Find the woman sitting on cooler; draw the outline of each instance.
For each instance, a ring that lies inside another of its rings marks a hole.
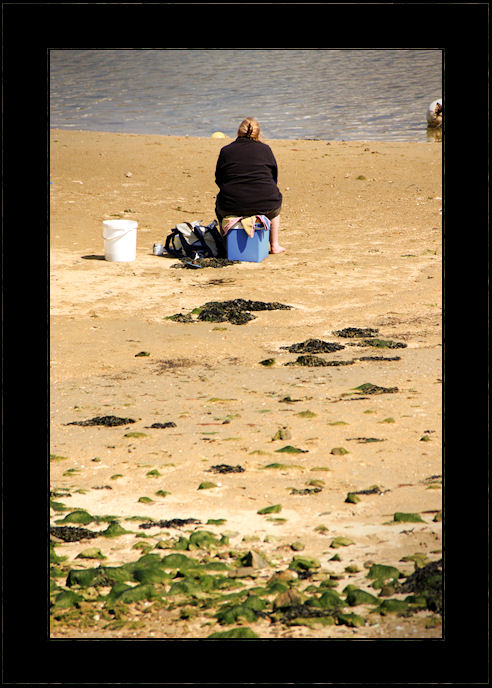
[[[259,140],[260,134],[260,126],[254,118],[248,117],[239,126],[236,140],[221,149],[216,165],[215,180],[219,188],[215,210],[220,226],[225,217],[231,216],[248,217],[255,215],[265,215],[270,221],[270,252],[275,254],[285,251],[278,241],[282,195],[277,185],[278,171],[276,160],[270,147]]]

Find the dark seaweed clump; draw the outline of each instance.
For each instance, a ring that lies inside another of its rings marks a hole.
[[[65,526],[50,526],[50,534],[66,542],[75,542],[84,539],[89,539],[98,537],[101,534],[84,528]]]
[[[298,365],[310,367],[333,366],[339,366],[350,365],[354,363],[354,360],[342,361],[326,361],[317,357],[317,356],[310,354],[302,355],[297,357],[296,361],[286,363],[285,365]]]
[[[314,488],[308,488],[302,489],[292,488],[290,492],[291,495],[307,495],[314,494],[318,493],[322,491],[322,488],[316,487]]]
[[[374,486],[374,487],[352,492],[352,494],[363,495],[365,495],[382,494],[383,492],[378,486]],[[390,490],[385,490],[384,492],[388,492]]]
[[[275,302],[268,303],[241,299],[219,302],[207,302],[202,308],[198,316],[198,320],[212,322],[221,322],[228,321],[234,324],[243,324],[255,318],[249,311],[257,311],[287,309],[291,309],[291,306],[286,305]]]
[[[379,330],[371,328],[361,328],[349,327],[338,331],[334,331],[334,335],[345,338],[371,337],[373,337],[378,334]]]
[[[154,429],[160,429],[172,427],[177,427],[176,423],[169,421],[170,422],[160,423],[158,422],[154,423],[150,426],[146,426],[146,427]]]
[[[397,361],[402,360],[400,356],[389,357],[379,356],[364,356],[359,358],[360,361]]]
[[[406,348],[407,344],[403,342],[396,342],[392,340],[374,339],[366,339],[361,343],[365,346],[370,346],[380,348],[388,348],[392,349],[399,348]]]
[[[398,392],[398,387],[392,387],[388,388],[372,384],[373,383],[365,383],[356,388],[359,393],[368,394],[374,394],[393,393]]]
[[[205,257],[195,259],[192,264],[198,265],[203,268],[208,267],[215,268],[219,268],[239,263],[241,261],[232,261],[225,258],[211,257],[209,258]],[[188,266],[192,267],[190,264],[190,258],[186,257],[181,259],[179,263],[176,263],[170,266],[172,268],[187,268]]]
[[[228,473],[238,473],[246,471],[242,466],[238,465],[234,466],[225,464],[218,465],[214,465],[207,471],[210,472],[223,474]]]
[[[113,416],[103,416],[101,417],[95,417],[91,419],[83,421],[75,421],[65,424],[67,425],[90,426],[103,426],[112,427],[124,425],[137,422],[131,418],[124,418]]]
[[[333,610],[329,610],[317,609],[310,605],[303,603],[305,604],[293,605],[281,611],[281,620],[284,624],[297,618],[320,618],[333,617]],[[309,576],[304,576],[302,577],[306,578]]]
[[[280,347],[281,349],[285,349],[292,353],[329,353],[344,349],[344,346],[336,343],[332,343],[317,339],[309,339],[303,342],[297,343],[287,346]]]
[[[184,525],[191,524],[199,524],[202,522],[193,518],[184,519],[174,518],[176,519],[155,521],[139,524],[139,528],[144,529],[148,529],[154,527],[165,528],[176,527],[180,527]]]
[[[410,575],[400,587],[401,592],[413,592],[419,595],[423,595],[426,599],[428,609],[440,614],[442,613],[442,582],[443,576],[442,559],[417,569],[414,573]]]
[[[167,319],[177,322],[190,323],[194,322],[193,316],[192,316],[190,312],[189,314],[178,313],[167,317]]]

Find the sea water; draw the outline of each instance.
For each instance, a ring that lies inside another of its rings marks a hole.
[[[442,96],[443,54],[439,49],[234,49],[216,50],[194,49],[105,49],[69,50],[50,50],[50,128],[126,133],[208,137],[217,130],[235,138],[239,123],[247,116],[253,116],[259,121],[264,139],[303,139],[397,141],[428,141],[426,111],[432,101]]]

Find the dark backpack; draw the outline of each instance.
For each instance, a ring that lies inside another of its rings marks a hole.
[[[226,246],[223,238],[220,232],[217,228],[218,224],[217,220],[214,220],[206,226],[197,221],[180,223],[176,225],[166,239],[165,245],[165,249],[167,253],[178,258],[187,258],[194,259],[197,257],[226,257]]]

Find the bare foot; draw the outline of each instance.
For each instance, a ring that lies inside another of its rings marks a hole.
[[[270,248],[270,253],[275,254],[277,254],[285,251],[286,249],[283,247],[277,244],[278,245],[272,245]]]

